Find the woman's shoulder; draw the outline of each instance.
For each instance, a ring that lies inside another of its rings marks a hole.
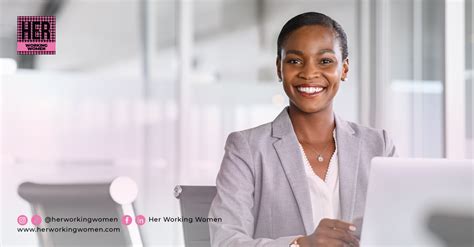
[[[253,140],[263,140],[267,138],[265,137],[271,137],[272,127],[272,122],[267,122],[269,123],[262,124],[258,126],[232,132],[229,134],[229,138],[236,136],[238,136],[245,139],[249,142],[253,142]]]
[[[337,117],[338,122],[344,127],[342,128],[348,129],[352,131],[357,135],[363,135],[363,136],[367,135],[372,136],[376,136],[380,137],[386,134],[386,130],[385,129],[377,128],[372,127],[354,122],[346,120],[340,117]]]
[[[384,152],[384,156],[392,156],[396,155],[395,147],[392,139],[385,129],[371,127],[363,125],[353,122],[340,119],[339,118],[339,122],[346,126],[346,128],[351,129],[356,136],[362,140],[363,140],[362,144],[367,145],[373,149],[377,149],[377,147],[383,147],[385,148]]]

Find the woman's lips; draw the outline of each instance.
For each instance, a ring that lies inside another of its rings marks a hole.
[[[326,90],[326,87],[318,86],[314,86],[300,85],[302,86],[297,86],[295,87],[297,92],[304,97],[314,97],[320,94]]]

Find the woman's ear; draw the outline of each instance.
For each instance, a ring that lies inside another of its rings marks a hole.
[[[281,71],[281,60],[278,56],[276,59],[276,61],[277,75],[280,81],[282,80]]]
[[[347,78],[347,77],[349,70],[349,60],[350,59],[346,58],[343,63],[342,67],[341,80],[345,81]]]

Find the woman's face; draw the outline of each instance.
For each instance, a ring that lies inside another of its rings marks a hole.
[[[343,61],[339,43],[332,29],[319,25],[312,25],[308,26],[304,26],[292,32],[282,46],[281,59],[277,59],[277,70],[279,78],[283,81],[284,89],[290,100],[290,105],[306,113],[316,113],[328,109],[332,110],[332,101],[338,90],[341,79],[346,77],[348,70],[348,58]]]

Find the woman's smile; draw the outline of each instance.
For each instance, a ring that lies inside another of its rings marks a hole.
[[[300,85],[295,86],[296,91],[302,96],[306,98],[312,98],[316,97],[326,91],[326,87],[321,85],[302,84]]]

